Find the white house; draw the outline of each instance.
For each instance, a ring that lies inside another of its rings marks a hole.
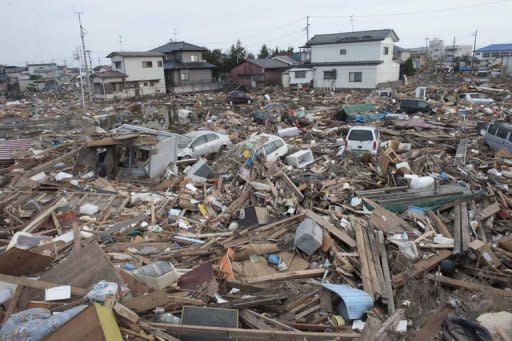
[[[111,59],[112,64],[111,71],[100,72],[92,74],[92,79],[94,90],[95,98],[107,99],[133,97],[143,96],[162,95],[166,94],[166,89],[163,62],[163,54],[158,52],[112,52],[106,57]]]
[[[399,64],[393,60],[393,53],[394,43],[399,40],[395,32],[391,29],[327,34],[316,35],[302,47],[303,64],[296,66],[289,70],[291,87],[303,84],[311,84],[316,88],[374,88],[380,83],[395,81],[399,80]]]

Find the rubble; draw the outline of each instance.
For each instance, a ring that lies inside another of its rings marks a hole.
[[[0,116],[7,139],[0,142],[0,220],[2,243],[0,258],[0,294],[4,323],[0,335],[7,337],[21,327],[37,339],[82,339],[81,328],[109,340],[168,340],[216,337],[244,340],[315,340],[336,339],[421,340],[456,333],[456,324],[481,328],[497,339],[511,336],[506,323],[494,323],[488,315],[512,310],[511,152],[491,150],[484,145],[480,129],[496,118],[508,120],[512,102],[510,83],[499,83],[477,89],[496,99],[491,106],[456,104],[451,99],[472,86],[460,79],[439,83],[410,79],[408,85],[398,85],[377,94],[366,91],[306,92],[267,88],[251,93],[254,104],[228,106],[224,93],[206,93],[154,99],[144,103],[125,100],[112,103],[94,103],[84,116],[77,97],[70,94],[61,98],[38,98],[0,105]],[[226,151],[206,153],[200,158],[178,158],[179,136],[197,130],[225,132],[234,145]],[[380,147],[377,155],[339,150],[355,121],[380,129]],[[253,125],[251,113],[270,102],[288,104],[287,120]],[[406,116],[399,111],[400,99],[414,98],[419,86],[433,111]],[[280,141],[261,134],[278,134],[288,146],[286,156],[274,155],[271,142],[258,147],[246,141]],[[47,330],[38,330],[41,320],[62,317]]]

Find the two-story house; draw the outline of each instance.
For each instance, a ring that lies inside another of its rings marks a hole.
[[[112,52],[106,57],[111,59],[111,71],[107,71],[94,73],[91,77],[93,85],[93,90],[95,98],[106,99],[159,95],[164,95],[166,88],[163,67],[163,54],[156,52]]]
[[[399,80],[399,63],[393,60],[393,53],[394,43],[400,39],[392,29],[376,30],[316,35],[301,48],[302,52],[301,65],[296,66],[289,70],[289,85],[294,86],[301,84],[309,84],[316,88],[328,88],[332,89],[349,88],[375,88],[380,83],[395,81]]]
[[[209,51],[205,48],[182,41],[180,42],[171,42],[151,50],[153,52],[158,52],[164,54],[164,69],[167,88],[167,92],[178,93],[213,90],[218,88],[220,85],[213,81],[212,72],[215,66],[207,62],[203,58],[203,53]]]

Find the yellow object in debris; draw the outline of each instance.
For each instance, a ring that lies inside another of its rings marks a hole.
[[[251,154],[249,150],[244,150],[244,152],[242,154],[243,158],[246,160],[250,158]]]
[[[201,204],[198,204],[198,208],[200,212],[204,217],[208,217],[208,211],[205,205]]]

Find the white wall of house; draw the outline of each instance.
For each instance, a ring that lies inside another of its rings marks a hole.
[[[180,53],[181,57],[181,62],[186,63],[199,62],[203,62],[202,52],[182,52]]]
[[[377,66],[373,65],[368,66],[319,66],[314,68],[314,88],[375,88],[377,84]],[[336,70],[336,79],[324,79],[324,72]],[[350,73],[357,73],[361,72],[361,82],[350,81]]]
[[[111,57],[112,65],[112,70],[121,72],[127,74],[126,82],[134,82],[139,81],[140,95],[146,95],[165,94],[165,81],[163,63],[163,57],[126,57],[115,55]],[[120,67],[115,67],[118,62]]]
[[[391,62],[383,63],[379,65],[377,65],[377,84],[386,82],[390,82],[397,81],[399,78],[399,63],[392,61]]]
[[[316,65],[313,70],[312,77],[315,88],[375,88],[378,83],[396,81],[399,79],[399,64],[393,61],[393,55],[394,41],[389,36],[386,39],[378,41],[347,43],[316,45],[311,46],[311,63],[315,64],[330,63],[344,63],[370,61],[382,61],[382,63],[377,65]],[[324,79],[324,72],[336,70],[336,79]],[[294,84],[296,81],[290,71],[290,84]],[[303,83],[307,83],[312,79],[306,78]],[[351,80],[350,73],[354,73]]]
[[[294,68],[289,70],[289,84],[292,85],[298,85],[309,84],[313,78],[313,69],[301,68]],[[305,77],[297,78],[297,73],[303,73]]]
[[[363,42],[315,45],[311,46],[311,63],[347,62],[362,61],[374,61],[378,60],[391,61],[393,56],[393,41],[390,37],[380,41]],[[388,47],[388,54],[384,56],[384,47]]]

